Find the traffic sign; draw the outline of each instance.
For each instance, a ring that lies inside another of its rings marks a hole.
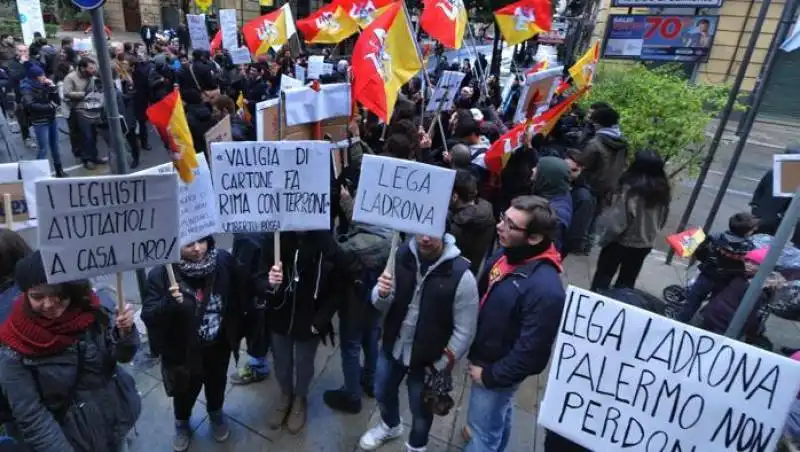
[[[104,4],[105,0],[71,0],[74,5],[80,8],[87,10],[92,10],[100,7]]]

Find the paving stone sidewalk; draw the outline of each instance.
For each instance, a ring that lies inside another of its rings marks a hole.
[[[266,418],[278,400],[279,390],[274,378],[247,386],[228,386],[224,410],[230,421],[232,433],[227,443],[216,444],[211,437],[202,394],[194,409],[191,424],[195,434],[189,451],[256,451],[328,452],[357,451],[359,436],[379,420],[375,400],[365,399],[364,409],[357,416],[334,412],[323,403],[322,395],[326,390],[340,387],[343,381],[338,347],[321,346],[316,357],[316,373],[309,397],[309,416],[306,429],[296,436],[283,430],[273,431],[266,424]],[[147,369],[132,367],[143,401],[143,412],[137,427],[138,435],[130,441],[131,451],[153,452],[170,451],[173,431],[172,399],[167,398],[160,380],[160,366]],[[516,395],[511,443],[508,450],[516,452],[543,452],[544,431],[536,425],[538,406],[545,392],[546,372],[536,378],[532,377],[525,381]],[[453,452],[461,450],[464,445],[461,432],[466,420],[470,387],[463,362],[456,369],[454,398],[456,406],[447,417],[436,417],[428,448],[430,452]],[[685,282],[685,267],[676,265],[665,267],[661,254],[653,253],[647,260],[639,280],[639,287],[657,295],[669,284]],[[565,280],[580,287],[588,287],[597,255],[570,257],[565,261]],[[800,331],[795,323],[779,320],[769,322],[768,331],[776,345],[800,345]],[[411,419],[405,387],[401,387],[400,397],[402,418],[407,427]],[[403,450],[403,441],[399,440],[381,447],[380,452]],[[231,361],[230,372],[235,369]]]

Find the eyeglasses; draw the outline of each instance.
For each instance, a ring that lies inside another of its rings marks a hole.
[[[527,228],[517,226],[513,222],[509,220],[505,212],[500,213],[500,225],[507,230],[514,230],[522,232],[527,232]]]

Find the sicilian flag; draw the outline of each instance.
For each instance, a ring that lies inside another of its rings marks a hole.
[[[494,15],[498,26],[504,38],[508,45],[515,45],[525,41],[531,38],[537,34],[550,31],[552,26],[552,13],[550,0],[521,0],[494,11]]]
[[[182,181],[189,184],[194,178],[193,170],[198,167],[193,140],[187,121],[181,97],[177,89],[160,101],[152,105],[147,109],[146,114],[151,123],[155,126],[162,137],[168,143],[172,161]]]
[[[335,2],[320,9],[305,19],[298,20],[296,24],[297,28],[303,35],[306,43],[333,44],[337,44],[347,38],[359,31],[359,27],[355,20],[352,18],[342,6]]]
[[[532,68],[527,71],[523,74],[527,77],[529,75],[548,69],[549,65],[549,64],[548,60],[544,60],[537,62]]]
[[[555,127],[559,119],[570,110],[573,104],[585,93],[586,89],[584,88],[579,90],[568,97],[558,104],[550,108],[532,119],[536,133],[547,136]]]
[[[220,49],[222,48],[222,32],[218,31],[213,38],[210,43],[210,53],[213,55]]]
[[[295,31],[294,20],[288,3],[275,11],[251,20],[244,25],[241,30],[245,41],[252,54],[256,57],[266,54],[273,47],[279,47],[286,43]]]
[[[249,110],[245,104],[245,100],[242,91],[240,91],[239,95],[236,101],[236,105],[238,109],[238,113],[243,120],[248,123],[252,123],[252,117]]]
[[[573,66],[569,68],[569,73],[574,86],[581,89],[591,86],[595,73],[597,63],[599,59],[599,42],[596,42]]]
[[[702,228],[693,228],[685,231],[670,235],[665,238],[668,244],[675,252],[679,257],[687,257],[692,256],[699,246],[707,238]]]
[[[365,29],[376,19],[387,10],[394,0],[342,0],[338,2],[348,13],[350,17],[354,19],[361,29]]]
[[[421,28],[429,35],[441,43],[446,47],[454,49],[461,48],[466,27],[468,21],[467,12],[463,2],[459,0],[454,1],[446,0],[423,0],[424,8],[419,19]]]
[[[473,162],[495,174],[500,174],[505,167],[512,154],[524,145],[525,136],[529,123],[523,122],[514,127],[503,135],[491,145],[488,151],[483,154],[483,161]]]
[[[414,37],[402,3],[397,2],[390,5],[388,9],[363,30],[355,45],[352,56],[353,81],[352,90],[357,101],[380,118],[385,123],[389,123],[400,88],[418,73],[423,66]]]

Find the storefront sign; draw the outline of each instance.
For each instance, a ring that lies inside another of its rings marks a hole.
[[[703,62],[707,60],[717,27],[718,16],[689,16],[629,15],[610,15],[606,37],[603,58],[692,62]]]

